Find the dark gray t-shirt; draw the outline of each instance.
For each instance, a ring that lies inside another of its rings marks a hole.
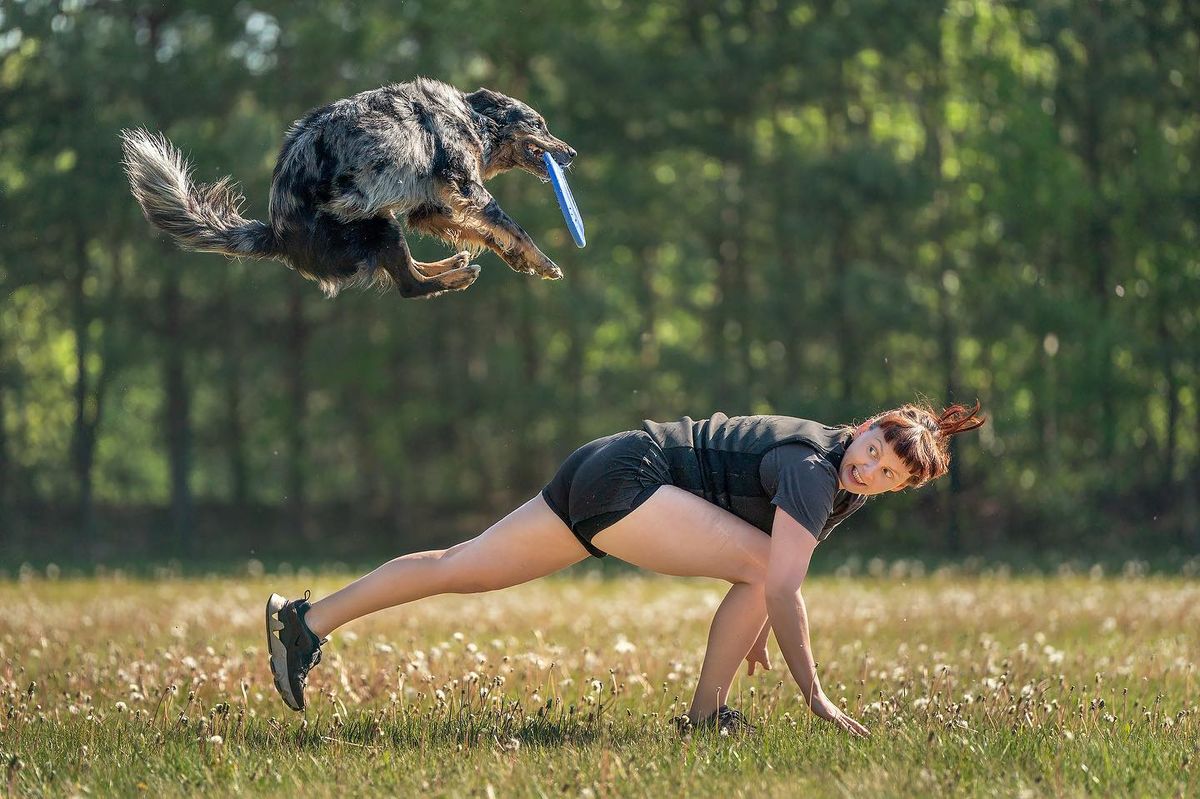
[[[820,541],[824,540],[839,523],[864,504],[868,497],[853,494],[839,488],[835,464],[805,443],[790,443],[773,448],[764,455],[759,470],[759,478],[766,496],[771,498],[771,504],[781,509],[802,525]]]
[[[708,419],[693,420],[690,416],[671,422],[643,421],[643,429],[662,450],[672,483],[732,513],[770,535],[777,507],[781,507],[822,541],[838,522],[863,505],[866,498],[837,490],[837,471],[852,436],[848,427],[833,427],[796,417],[764,415],[730,417],[718,412]]]

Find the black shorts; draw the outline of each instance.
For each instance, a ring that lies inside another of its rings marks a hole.
[[[669,467],[661,448],[646,432],[638,430],[620,433],[595,440],[579,448],[566,459],[541,494],[549,506],[570,529],[592,556],[603,557],[607,554],[592,545],[592,538],[637,508],[661,486],[670,483]]]

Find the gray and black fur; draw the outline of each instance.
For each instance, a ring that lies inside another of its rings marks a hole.
[[[467,94],[439,81],[420,78],[364,92],[316,109],[293,124],[286,136],[273,173],[268,223],[243,218],[239,209],[243,199],[229,177],[210,185],[194,185],[186,159],[165,138],[142,129],[122,131],[124,163],[135,196],[149,221],[186,249],[278,260],[318,283],[329,297],[349,285],[395,286],[403,297],[429,296],[470,286],[480,269],[469,263],[472,254],[489,247],[516,271],[557,280],[562,272],[502,209],[482,185],[485,180],[516,167],[546,180],[543,151],[564,166],[577,152],[548,131],[544,119],[526,103],[484,88]],[[435,263],[414,262],[405,239],[404,227],[437,237],[465,251]]]

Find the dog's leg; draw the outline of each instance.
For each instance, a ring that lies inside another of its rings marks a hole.
[[[462,251],[450,257],[434,262],[427,262],[414,261],[415,267],[424,275],[432,277],[469,265],[471,256],[470,252]]]
[[[394,221],[395,236],[391,246],[381,250],[374,255],[377,267],[384,269],[396,285],[402,297],[408,298],[436,296],[447,291],[463,290],[472,284],[478,277],[481,268],[475,265],[455,266],[432,275],[423,274],[412,257],[403,233]],[[446,261],[467,263],[468,259],[461,253]]]
[[[528,274],[536,274],[548,279],[558,279],[562,277],[560,268],[540,250],[525,231],[501,209],[497,202],[483,186],[475,183],[466,183],[461,186],[462,193],[446,198],[451,209],[452,223],[471,239],[478,241],[491,249],[515,271]]]

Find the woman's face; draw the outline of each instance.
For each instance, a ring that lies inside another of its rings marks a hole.
[[[883,432],[879,428],[864,424],[856,430],[853,438],[843,457],[838,477],[841,488],[855,494],[870,496],[890,491],[899,491],[906,487],[911,473],[884,438]]]

